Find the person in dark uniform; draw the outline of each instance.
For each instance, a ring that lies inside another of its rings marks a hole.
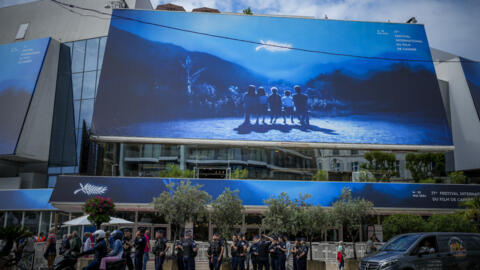
[[[245,234],[243,234],[242,239],[244,241],[245,245],[245,269],[248,270],[249,270],[250,256],[249,251],[248,253],[249,243],[247,240],[247,238]]]
[[[124,250],[123,257],[126,261],[128,269],[130,270],[134,270],[134,268],[131,256],[132,245],[131,232],[129,231],[125,231],[123,242],[122,242]]]
[[[184,269],[187,270],[195,270],[195,258],[197,254],[198,250],[198,246],[197,245],[193,239],[192,233],[187,233],[184,240],[181,243],[181,248],[183,251],[183,259]]]
[[[237,239],[238,237],[238,244],[239,244],[237,252],[238,250],[239,254],[239,269],[241,270],[245,270],[246,256],[246,254],[248,246],[247,242],[243,233],[239,233]]]
[[[166,253],[167,253],[169,248],[168,241],[165,239],[163,230],[155,233],[155,243],[152,249],[152,253],[154,254],[155,258],[155,270],[163,270],[163,264],[165,259]]]
[[[258,250],[260,239],[261,238],[257,235],[256,235],[253,240],[253,244],[250,247],[249,252],[252,264],[253,270],[257,270],[258,268],[258,254],[259,256]]]
[[[136,236],[134,243],[135,251],[135,269],[138,270],[142,270],[143,266],[143,262],[144,252],[146,244],[146,239],[144,236],[145,232],[142,228],[141,230],[137,231]]]
[[[216,232],[213,236],[212,241],[211,241],[207,251],[207,255],[209,260],[209,266],[210,270],[219,270],[222,264],[222,261],[224,249],[224,244],[223,240],[220,239],[220,235]]]
[[[297,258],[299,247],[299,240],[300,239],[296,238],[291,251],[292,252],[293,262],[293,270],[298,270],[297,265],[298,267],[298,262]]]
[[[301,93],[301,89],[300,86],[296,85],[294,89],[296,93],[293,97],[296,113],[301,125],[308,125],[309,123],[308,110],[308,98],[305,94]]]
[[[184,237],[183,233],[180,235],[181,239],[175,243],[175,253],[178,270],[184,270],[183,257],[184,254],[183,251],[181,243],[183,241]]]
[[[279,270],[278,265],[278,254],[279,254],[278,250],[279,246],[278,239],[276,236],[273,236],[272,239],[272,244],[271,244],[269,249],[270,257],[270,265],[272,270]]]
[[[286,243],[283,236],[280,236],[278,239],[278,250],[277,248],[278,256],[278,269],[281,270],[286,270],[286,254],[287,252]]]
[[[270,270],[269,259],[269,251],[271,243],[270,238],[263,234],[261,240],[258,244],[258,255],[257,259],[258,265],[258,270]]]
[[[232,257],[232,270],[238,270],[239,266],[239,259],[240,261],[239,254],[239,245],[237,235],[233,235],[232,239],[232,243],[230,246],[231,253]]]
[[[307,268],[307,263],[308,247],[305,242],[305,238],[301,238],[300,245],[299,250],[298,248],[297,263],[297,270],[306,270]]]

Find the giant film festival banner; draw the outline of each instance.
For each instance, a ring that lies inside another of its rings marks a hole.
[[[452,146],[452,140],[425,32],[423,25],[325,20],[277,17],[129,10],[114,10],[110,26],[93,119],[93,133],[98,136],[108,136],[293,142]]]
[[[461,207],[460,203],[471,198],[480,196],[480,185],[408,184],[378,183],[332,182],[269,180],[226,180],[190,179],[191,185],[201,185],[200,189],[205,191],[215,200],[226,188],[239,191],[239,196],[244,205],[255,206],[265,205],[264,200],[277,196],[286,191],[292,200],[298,198],[300,194],[310,194],[311,198],[307,202],[316,205],[327,207],[340,198],[343,188],[350,188],[353,196],[369,200],[378,208],[452,209]],[[167,185],[171,183],[177,185],[186,179],[173,179],[141,177],[100,177],[78,176],[59,176],[57,183],[50,199],[50,203],[61,202],[83,203],[88,199],[95,196],[104,196],[112,198],[116,203],[145,204],[151,203],[154,197],[159,196],[163,191],[167,191]]]
[[[0,46],[0,155],[5,155],[14,154],[15,150],[23,125],[37,81],[50,40],[49,38],[40,39],[1,45]]]

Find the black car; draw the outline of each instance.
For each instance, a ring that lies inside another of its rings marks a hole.
[[[375,253],[363,258],[359,266],[359,270],[437,270],[449,269],[460,270],[480,270],[480,234],[472,233],[413,233],[399,235],[393,238]]]

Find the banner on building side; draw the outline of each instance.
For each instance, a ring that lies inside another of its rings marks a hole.
[[[472,98],[475,107],[480,120],[480,63],[471,61],[467,59],[461,58],[462,62],[461,64]]]
[[[340,197],[343,188],[351,189],[353,196],[367,199],[373,203],[376,208],[412,208],[439,209],[460,208],[460,202],[476,196],[480,196],[480,186],[474,185],[407,184],[379,183],[333,182],[298,181],[242,180],[208,180],[190,179],[192,185],[202,185],[201,189],[205,191],[215,199],[227,188],[231,190],[239,190],[239,195],[244,205],[253,206],[260,206],[265,205],[264,200],[273,196],[277,196],[282,192],[287,192],[292,199],[298,198],[300,194],[310,194],[309,203],[328,207]],[[93,196],[104,196],[112,198],[116,203],[145,204],[151,203],[153,197],[159,196],[162,192],[167,190],[166,185],[170,183],[178,184],[182,179],[118,177],[59,176],[57,183],[50,199],[51,203],[59,202],[66,203],[82,203]]]
[[[452,146],[452,141],[423,25],[326,20],[278,17],[132,10],[114,10],[110,26],[93,119],[93,131],[96,136],[108,136],[277,142]]]
[[[14,154],[15,150],[29,106],[43,62],[50,40],[49,38],[40,39],[1,45],[0,46],[0,144],[0,155],[5,155]]]

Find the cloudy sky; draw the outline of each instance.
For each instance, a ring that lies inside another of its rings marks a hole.
[[[465,57],[476,60],[480,60],[480,1],[476,0],[151,0],[153,6],[165,3],[174,3],[182,6],[188,11],[200,7],[209,7],[216,8],[223,12],[241,12],[245,7],[250,7],[255,14],[265,14],[311,16],[322,19],[326,14],[329,19],[379,21],[404,22],[413,16],[421,23],[425,25],[430,46]]]

